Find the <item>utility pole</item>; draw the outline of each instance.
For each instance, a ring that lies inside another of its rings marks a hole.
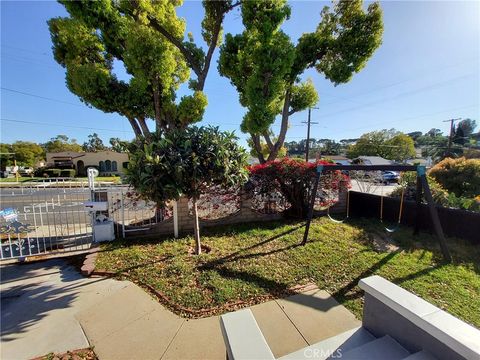
[[[316,107],[310,107],[308,110],[308,121],[306,122],[301,122],[307,124],[307,130],[306,149],[306,162],[310,161],[309,160],[309,156],[310,138],[310,128],[311,124],[318,124],[318,122],[311,122],[311,110],[314,109],[319,109]]]
[[[442,122],[450,122],[450,131],[448,143],[448,153],[450,153],[451,149],[453,136],[454,126],[454,122],[461,120],[462,120],[461,118],[457,118],[455,119],[445,120]]]

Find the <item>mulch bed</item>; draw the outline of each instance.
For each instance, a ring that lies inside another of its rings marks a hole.
[[[94,352],[92,348],[88,348],[84,349],[80,349],[69,351],[60,354],[50,353],[46,355],[32,359],[33,360],[98,360],[98,358]]]

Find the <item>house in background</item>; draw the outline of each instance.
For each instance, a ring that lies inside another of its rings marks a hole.
[[[354,164],[367,165],[390,165],[394,164],[394,161],[382,158],[383,157],[377,156],[360,156],[352,160],[353,165]]]
[[[58,168],[63,168],[76,169],[76,176],[86,176],[88,167],[93,167],[99,170],[100,175],[112,174],[119,175],[123,174],[128,165],[129,158],[127,153],[121,153],[110,151],[101,151],[97,152],[68,152],[46,153],[46,160],[47,166]]]
[[[335,164],[340,165],[350,165],[351,161],[351,160],[346,157],[342,155],[322,155],[321,159],[329,160],[333,161]]]

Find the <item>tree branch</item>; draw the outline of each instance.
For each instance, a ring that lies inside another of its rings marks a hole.
[[[144,136],[148,139],[151,137],[151,133],[147,125],[144,117],[138,117],[138,119],[137,120],[142,130]]]
[[[262,153],[262,152],[259,135],[251,134],[252,141],[260,163],[265,163],[265,159]]]
[[[274,146],[273,142],[271,140],[269,135],[267,131],[266,130],[263,134],[264,137],[268,147],[269,147],[270,151],[272,151]]]
[[[139,138],[142,136],[142,132],[137,122],[134,118],[128,117],[127,118],[130,123],[132,127],[136,137]]]
[[[176,47],[177,47],[182,54],[185,58],[191,68],[199,78],[201,76],[202,70],[191,52],[185,47],[180,39],[176,38],[165,29],[158,21],[158,20],[151,16],[148,16],[148,19],[153,28],[164,36],[169,41]]]
[[[222,14],[215,23],[215,27],[211,42],[206,56],[204,66],[201,72],[201,75],[198,75],[198,79],[197,90],[202,91],[204,87],[206,78],[209,70],[211,59],[218,42],[219,33],[220,33],[225,13]]]

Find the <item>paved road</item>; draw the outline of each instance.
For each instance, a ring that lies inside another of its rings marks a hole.
[[[387,196],[399,185],[394,183],[386,185],[381,183],[366,182],[362,181],[352,180],[351,183],[352,187],[351,190],[356,191],[374,194],[377,195],[382,195]]]

